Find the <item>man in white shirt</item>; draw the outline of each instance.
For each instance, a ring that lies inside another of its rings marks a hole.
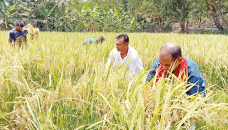
[[[135,75],[136,74],[140,73],[143,69],[143,65],[141,60],[138,55],[137,51],[133,48],[128,46],[129,42],[129,38],[127,34],[120,34],[120,35],[116,37],[116,42],[115,40],[116,47],[111,52],[108,60],[106,64],[106,70],[111,69],[110,66],[119,65],[122,67],[127,67],[127,68],[130,72],[131,73]]]

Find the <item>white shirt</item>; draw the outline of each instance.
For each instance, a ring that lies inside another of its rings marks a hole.
[[[136,74],[140,73],[143,69],[143,65],[141,60],[138,55],[137,51],[133,48],[132,47],[128,47],[128,49],[127,56],[126,56],[122,59],[119,51],[115,48],[111,51],[109,58],[106,64],[106,69],[107,71],[109,67],[111,62],[112,62],[111,67],[114,65],[120,65],[120,66],[125,68],[128,63],[127,69],[131,72],[131,73]]]

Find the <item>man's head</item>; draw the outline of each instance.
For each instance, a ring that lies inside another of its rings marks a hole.
[[[97,39],[97,44],[102,43],[106,40],[105,39],[103,36],[99,36]]]
[[[181,55],[182,57],[181,49],[179,45],[175,43],[168,43],[164,44],[160,50],[159,56],[160,62],[162,65],[164,70],[170,70],[168,71],[172,70],[173,71],[177,69],[181,63],[183,59],[182,59]]]
[[[127,50],[128,49],[129,39],[128,35],[126,34],[120,34],[120,35],[116,37],[116,42],[115,40],[117,50],[120,52],[123,52]]]
[[[15,26],[17,32],[21,32],[22,28],[23,30],[24,25],[23,21],[19,20],[17,20]]]

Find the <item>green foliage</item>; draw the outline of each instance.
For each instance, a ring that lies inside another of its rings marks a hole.
[[[208,7],[207,6],[206,1],[196,0],[193,2],[192,1],[191,7],[192,5],[192,9],[189,15],[189,18],[191,18],[190,20],[194,21],[195,20],[202,19],[202,20],[210,16],[208,13],[205,13]]]
[[[88,31],[110,31],[114,32],[125,31],[131,31],[135,29],[138,25],[137,24],[134,20],[135,19],[131,13],[127,12],[124,12],[122,9],[121,13],[118,11],[116,7],[107,11],[98,7],[98,5],[96,5],[91,9],[90,7],[86,7],[86,4],[84,4],[81,10],[81,11],[76,10],[80,13],[79,19],[75,19],[74,22],[78,23],[76,29],[76,31],[82,31],[86,29]],[[77,9],[79,8],[76,6],[73,7]],[[74,3],[72,4],[75,5]]]
[[[4,20],[4,24],[0,25],[3,26],[8,30],[13,27],[14,27],[15,23],[15,21],[19,18],[21,17],[19,16],[18,15],[16,7],[20,4],[16,3],[11,3],[11,2],[6,0],[2,0],[1,2],[0,0],[0,18],[1,16]]]
[[[183,22],[187,21],[185,20],[189,18],[189,14],[191,7],[191,2],[193,1],[189,0],[163,0],[162,4],[162,8],[163,6],[164,8],[162,11],[162,17],[164,18],[169,22]]]
[[[209,6],[205,0],[89,0],[85,1],[79,0],[72,0],[68,1],[64,0],[23,0],[19,1],[13,0],[2,0],[0,3],[0,17],[4,19],[5,23],[2,23],[0,26],[5,26],[8,30],[13,28],[13,24],[16,19],[21,19],[24,21],[30,20],[34,20],[34,26],[38,27],[42,30],[51,31],[99,31],[122,32],[143,31],[164,32],[166,29],[171,27],[173,23],[178,22],[183,23],[187,21],[195,23],[204,21],[211,17],[211,14],[209,10],[213,7]],[[210,0],[218,6],[221,13],[220,15],[226,18],[227,10],[227,0]],[[225,20],[222,21],[226,22]]]

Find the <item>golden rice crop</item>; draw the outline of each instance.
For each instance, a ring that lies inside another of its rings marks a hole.
[[[8,32],[0,32],[1,36],[0,41],[1,50],[0,55],[0,129],[190,129],[194,123],[197,129],[226,129],[228,125],[228,97],[227,93],[228,73],[228,37],[224,35],[174,34],[129,33],[130,41],[129,45],[137,50],[145,68],[143,72],[133,78],[128,75],[128,71],[115,67],[107,73],[104,68],[110,52],[115,46],[115,37],[119,34],[115,33],[85,33],[41,32],[37,40],[33,41],[29,39],[27,47],[20,48],[9,46],[7,42]],[[158,57],[159,48],[167,42],[176,42],[181,46],[183,55],[197,62],[202,73],[206,81],[207,95],[204,99],[199,96],[200,95],[189,97],[185,94],[186,88],[186,83],[180,83],[172,84],[164,79],[153,87],[145,82],[147,73],[154,60]],[[91,37],[95,38],[102,35],[106,38],[104,44],[96,45],[96,44],[81,46],[81,42],[86,39]]]

